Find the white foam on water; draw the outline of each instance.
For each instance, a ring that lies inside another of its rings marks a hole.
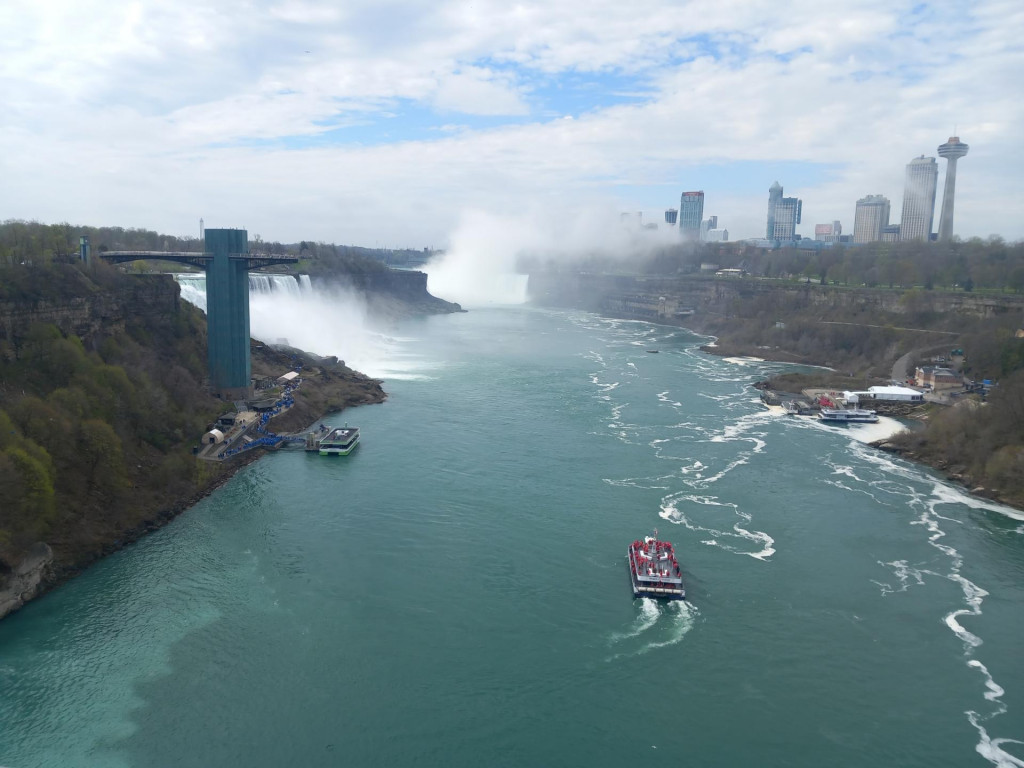
[[[764,531],[751,531],[743,527],[738,523],[734,523],[733,530],[742,537],[752,541],[763,545],[761,551],[745,553],[751,557],[762,560],[766,560],[770,556],[775,553],[774,544],[774,539]],[[737,510],[737,514],[748,523],[752,520],[752,516],[748,513]]]
[[[664,475],[664,476],[633,478],[602,478],[603,482],[616,487],[629,487],[646,489],[667,490],[670,486],[671,480],[675,479],[673,475]]]
[[[966,662],[969,667],[979,670],[984,677],[985,689],[984,698],[996,705],[994,710],[986,716],[972,710],[965,711],[969,721],[978,731],[980,739],[975,750],[983,757],[999,768],[1009,768],[1013,766],[1024,768],[1024,760],[1007,752],[1002,748],[1002,744],[1024,744],[1021,740],[1006,738],[992,739],[982,723],[1006,712],[1008,707],[1001,699],[1005,691],[993,678],[983,663],[975,659]]]
[[[1008,709],[1001,698],[1005,692],[975,655],[983,645],[984,639],[964,625],[963,619],[983,616],[983,603],[988,591],[963,575],[964,557],[954,546],[943,540],[948,536],[941,523],[963,524],[962,520],[940,514],[938,510],[942,505],[994,512],[1018,519],[1020,513],[993,502],[971,496],[965,491],[946,482],[935,480],[923,469],[861,446],[853,449],[865,462],[888,474],[907,480],[930,483],[929,495],[922,494],[909,487],[903,493],[909,497],[908,506],[921,508],[920,515],[909,524],[923,527],[927,533],[927,543],[943,555],[950,563],[947,573],[912,568],[903,560],[890,563],[901,582],[900,591],[905,591],[908,586],[923,585],[925,575],[944,578],[960,586],[965,606],[950,611],[942,618],[943,624],[960,640],[965,663],[983,674],[985,690],[983,694],[985,700],[997,706],[990,714],[983,715],[973,710],[966,710],[965,714],[980,736],[975,750],[995,766],[1024,768],[1024,761],[1006,751],[1002,745],[1021,742],[1011,739],[992,738],[982,723],[1005,713]],[[884,595],[894,591],[890,586],[881,584]]]
[[[710,534],[713,538],[701,542],[733,553],[765,560],[775,553],[773,537],[762,531],[753,531],[745,528],[743,524],[751,522],[752,516],[748,513],[742,511],[732,502],[719,502],[716,497],[677,493],[668,495],[662,499],[659,516],[670,523],[682,525],[692,531]],[[729,508],[740,521],[733,521],[730,531],[702,525],[696,522],[680,508],[680,502],[691,502],[699,506]],[[741,539],[759,544],[762,548],[755,552],[721,543],[721,539],[730,540]]]
[[[669,636],[666,640],[648,643],[633,654],[639,656],[660,649],[672,646],[681,642],[684,638],[694,627],[698,612],[695,606],[685,600],[676,600],[669,603],[665,612],[670,620],[668,632]]]
[[[990,701],[997,701],[1006,691],[996,683],[983,663],[977,660],[973,659],[967,662],[968,667],[979,669],[986,678],[985,685],[988,690],[983,696]]]
[[[756,357],[749,357],[741,356],[739,357],[727,357],[721,358],[724,362],[728,362],[740,366],[748,366],[754,363],[761,363],[765,362],[764,359]]]
[[[670,400],[668,396],[669,396],[669,391],[665,391],[657,394],[657,398],[660,402],[665,403],[674,407],[682,407],[682,403],[677,401]]]
[[[983,644],[978,636],[967,630],[959,623],[958,619],[963,616],[982,616],[981,606],[984,599],[989,593],[963,577],[958,573],[951,573],[946,577],[960,584],[963,590],[968,607],[947,614],[944,618],[944,622],[957,636],[965,644],[967,653]]]
[[[1024,760],[1013,755],[1002,749],[1002,744],[1024,744],[1024,742],[1015,739],[1005,738],[991,739],[974,712],[968,712],[968,718],[971,723],[978,731],[981,738],[975,749],[978,753],[998,768],[1024,768]]]
[[[1024,521],[1024,512],[993,501],[972,495],[965,489],[952,483],[936,479],[923,467],[892,456],[888,454],[858,443],[851,443],[852,450],[858,458],[866,463],[874,465],[886,473],[917,482],[924,480],[934,483],[930,493],[937,504],[963,505],[971,509],[994,512],[1013,519]],[[1024,525],[1016,531],[1024,534]]]
[[[639,656],[680,643],[695,625],[699,612],[693,604],[687,601],[679,600],[671,601],[663,607],[648,598],[643,598],[644,603],[639,621],[644,620],[643,611],[647,610],[646,602],[654,603],[655,618],[651,625],[644,625],[641,631],[622,636],[617,641],[638,638],[645,639],[662,630],[661,639],[654,639],[633,650],[617,653],[605,659],[606,663],[617,659]]]
[[[897,420],[890,417],[880,416],[878,422],[874,423],[856,424],[850,431],[851,438],[863,443],[869,443],[888,439],[908,429]]]
[[[625,632],[613,633],[608,640],[609,644],[614,644],[638,636],[653,627],[659,618],[659,611],[657,603],[653,598],[639,597],[640,611],[635,619],[631,628]]]
[[[891,568],[900,584],[899,589],[894,589],[891,585],[877,581],[872,582],[880,587],[883,596],[897,592],[905,592],[912,586],[924,586],[923,574],[938,575],[931,571],[919,570],[912,567],[904,560],[888,562],[878,561],[879,565]]]

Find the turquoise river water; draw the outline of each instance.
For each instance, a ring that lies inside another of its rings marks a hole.
[[[175,521],[0,623],[0,765],[18,768],[61,766],[621,766],[636,764],[751,766],[1024,766],[1024,526],[1019,513],[971,497],[925,470],[865,446],[873,427],[836,428],[766,410],[749,384],[781,365],[711,357],[696,349],[701,340],[682,330],[530,308],[494,308],[405,323],[389,339],[389,400],[327,420],[360,425],[363,444],[347,459],[284,451],[262,458]],[[670,605],[632,599],[625,562],[626,545],[656,529],[676,544],[691,600]]]

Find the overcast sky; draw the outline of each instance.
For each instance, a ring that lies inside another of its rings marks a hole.
[[[856,199],[869,194],[886,194],[898,223],[906,162],[921,154],[932,156],[955,128],[972,149],[959,165],[955,232],[962,237],[1000,234],[1010,240],[1024,239],[1024,4],[1017,0],[927,3],[874,0],[840,3],[719,0],[688,2],[573,0],[527,3],[492,0],[341,0],[329,3],[263,0],[2,0],[0,9],[0,218],[147,228],[178,235],[198,234],[198,225],[247,228],[250,235],[289,242],[302,239],[385,247],[445,247],[464,216],[485,215],[523,222],[533,214],[618,218],[618,211],[643,211],[645,221],[660,221],[684,190],[705,190],[705,215],[716,214],[733,239],[764,234],[769,185],[776,180],[804,202],[801,233],[812,236],[814,224],[839,219],[851,233]],[[946,162],[940,159],[939,198]]]

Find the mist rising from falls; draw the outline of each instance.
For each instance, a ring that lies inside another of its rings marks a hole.
[[[520,213],[466,211],[451,236],[451,244],[445,253],[429,262],[423,269],[428,275],[428,289],[433,295],[468,307],[495,304],[521,304],[527,301],[527,275],[518,273],[519,262],[564,265],[575,268],[589,258],[618,263],[634,267],[660,248],[678,244],[678,232],[667,229],[650,229],[624,223],[616,209],[603,205],[567,210],[555,205],[545,205]]]
[[[395,336],[375,327],[368,317],[366,305],[359,294],[338,288],[322,289],[313,286],[308,275],[300,275],[298,280],[288,275],[249,273],[250,326],[252,336],[268,344],[286,344],[322,356],[335,355],[351,368],[374,378],[389,379],[422,379],[427,366],[409,348],[410,339]],[[206,312],[206,275],[194,273],[179,273],[175,275],[183,298]]]
[[[471,212],[466,214],[452,238],[452,245],[445,254],[433,260],[423,267],[428,276],[428,291],[434,296],[459,303],[466,307],[493,305],[524,304],[527,300],[527,275],[515,273],[516,259],[525,242],[529,242],[530,236],[526,229],[508,221],[483,212]]]

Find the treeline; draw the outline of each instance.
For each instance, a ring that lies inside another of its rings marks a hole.
[[[81,236],[88,236],[93,254],[100,255],[104,252],[121,250],[198,252],[203,250],[203,242],[198,237],[165,235],[151,230],[115,227],[100,227],[8,220],[0,223],[0,266],[31,265],[43,266],[52,263],[70,263],[79,259]],[[351,273],[359,274],[385,270],[388,263],[406,264],[421,254],[417,251],[373,249],[308,241],[292,244],[264,240],[257,233],[249,241],[250,251],[295,256],[300,258],[298,271],[314,274]],[[145,271],[145,265],[136,261],[136,271]]]
[[[174,237],[147,230],[116,227],[96,227],[73,225],[67,223],[47,224],[17,220],[6,220],[0,224],[0,266],[27,265],[41,266],[54,262],[67,262],[77,259],[80,251],[79,237],[88,235],[93,253],[109,250],[201,251],[201,243],[197,237]]]
[[[698,272],[702,265],[742,269],[754,277],[811,280],[821,283],[872,287],[940,289],[969,291],[979,289],[1019,293],[1024,292],[1024,242],[1007,243],[1001,237],[985,239],[975,238],[966,241],[928,242],[870,243],[855,247],[839,245],[826,250],[807,250],[789,247],[772,250],[741,243],[711,243],[694,246],[680,245],[659,249],[639,265],[642,272],[661,275]]]
[[[339,246],[334,244],[316,243],[303,241],[284,252],[299,256],[300,260],[293,271],[310,274],[312,276],[329,277],[337,274],[359,275],[374,272],[386,271],[387,267],[383,260],[374,256],[379,251],[353,246]]]
[[[190,448],[222,406],[205,391],[205,321],[200,311],[181,301],[175,313],[127,311],[122,332],[112,325],[86,338],[64,334],[54,324],[36,323],[23,328],[5,318],[12,332],[0,341],[0,584],[28,546],[41,539],[52,545],[60,562],[77,562],[101,542],[109,542],[157,508],[188,497],[211,478],[202,476]],[[136,279],[103,264],[92,265],[0,266],[0,287],[24,289],[28,273],[50,289],[50,302],[58,304],[69,295],[130,294]],[[26,302],[14,303],[15,310],[25,311]]]

